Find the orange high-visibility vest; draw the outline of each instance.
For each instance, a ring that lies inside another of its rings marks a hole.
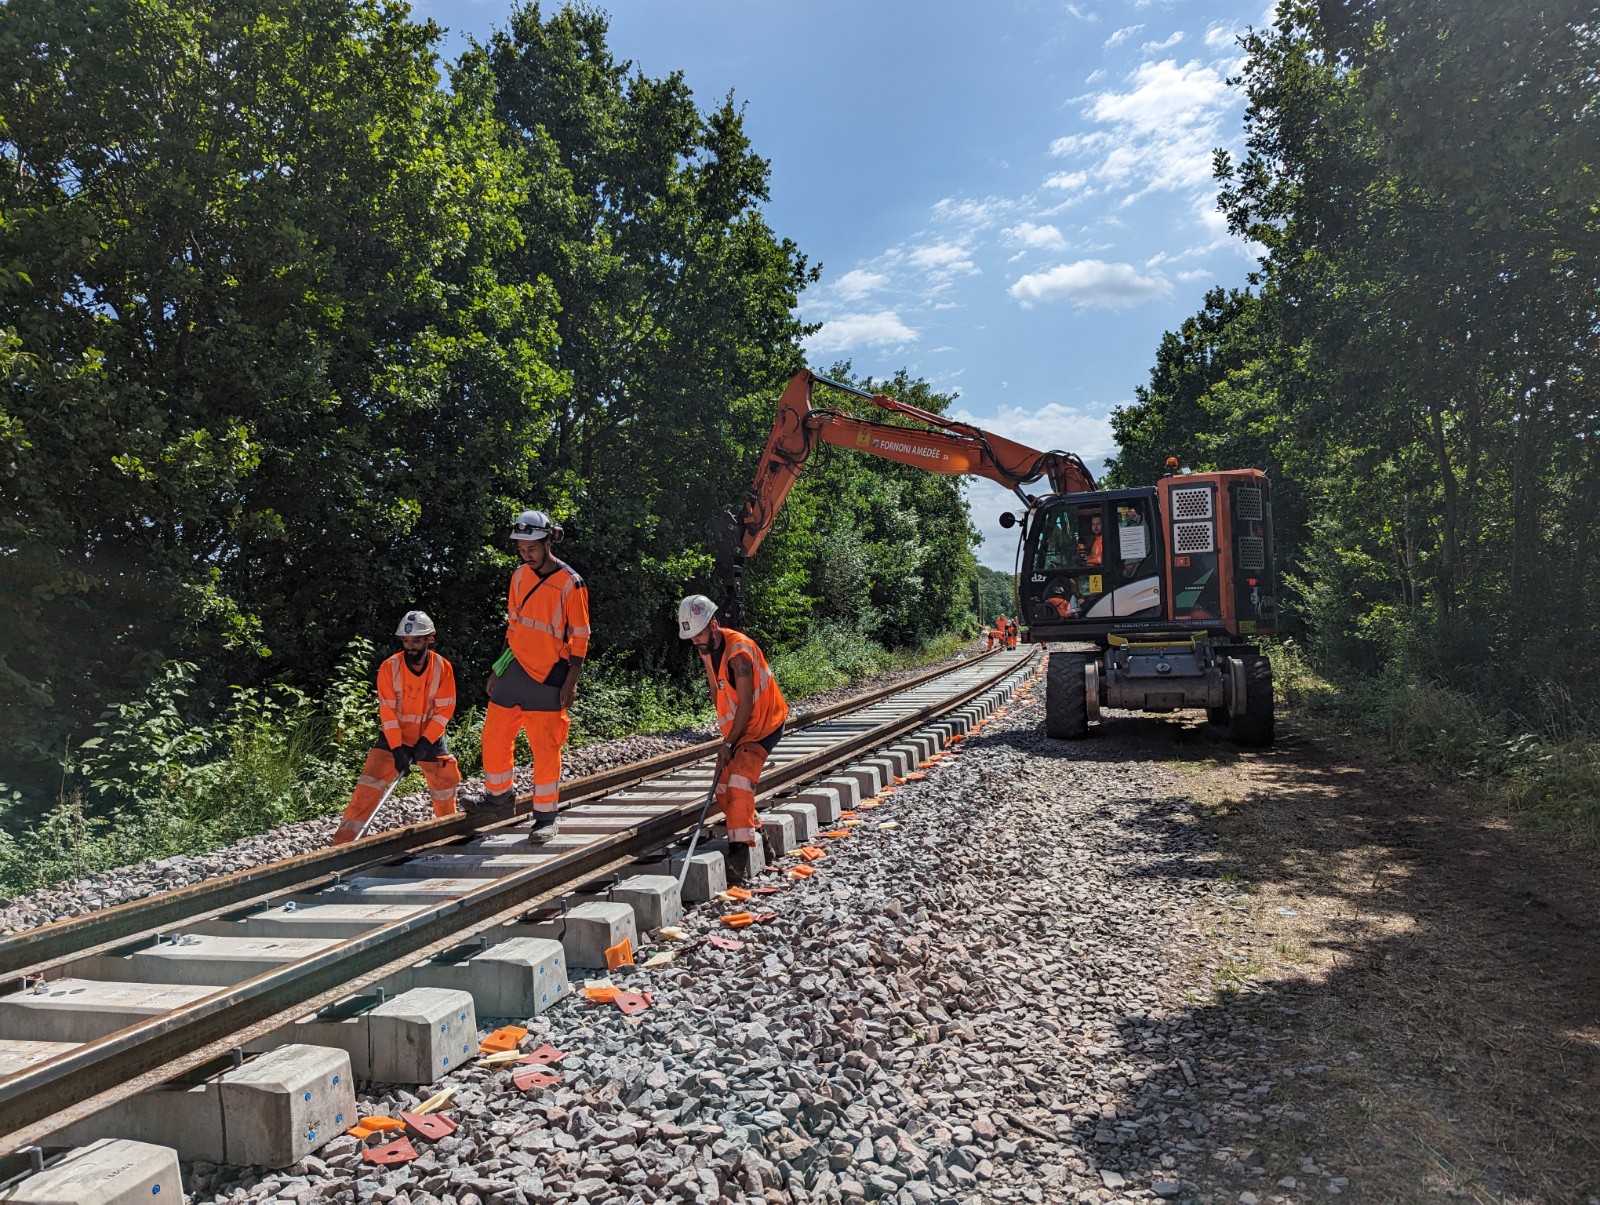
[[[753,692],[751,717],[743,737],[743,741],[760,741],[774,733],[786,719],[788,712],[787,704],[760,648],[748,636],[724,626],[720,631],[725,642],[720,662],[715,673],[716,701],[718,721],[725,740],[729,737],[738,704],[738,690],[730,671],[731,662],[737,656],[749,658],[753,669]]]
[[[572,657],[586,658],[590,633],[590,618],[586,583],[571,566],[558,562],[554,570],[542,578],[525,564],[518,567],[509,584],[507,615],[507,642],[521,666],[535,682],[546,682],[557,665]]]
[[[453,665],[445,658],[432,650],[422,673],[414,673],[405,665],[404,653],[396,653],[383,662],[375,676],[383,736],[391,749],[416,743],[421,738],[435,743],[444,733],[456,707],[456,687]]]

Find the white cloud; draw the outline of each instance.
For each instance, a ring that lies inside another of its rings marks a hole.
[[[1099,19],[1098,15],[1087,11],[1075,3],[1067,3],[1066,8],[1067,13],[1077,19],[1092,23],[1096,23]]]
[[[1106,77],[1107,73],[1105,69],[1101,68],[1097,68],[1085,79],[1085,83],[1091,85],[1096,83]]]
[[[1186,283],[1192,283],[1196,281],[1213,278],[1217,275],[1212,269],[1196,268],[1181,271],[1177,273],[1177,280]]]
[[[1088,183],[1089,177],[1087,173],[1082,171],[1054,173],[1044,181],[1044,187],[1066,191],[1079,191]]]
[[[1049,152],[1052,156],[1061,157],[1091,151],[1097,151],[1110,142],[1110,136],[1102,131],[1090,131],[1085,133],[1064,136],[1054,139],[1050,145]]]
[[[1162,275],[1143,275],[1133,265],[1091,259],[1058,265],[1044,272],[1026,274],[1013,283],[1007,292],[1025,307],[1038,303],[1065,299],[1087,307],[1114,309],[1131,307],[1171,293],[1171,284]]]
[[[1051,224],[1037,225],[1028,221],[1024,221],[1003,231],[1002,236],[1008,243],[1030,249],[1053,251],[1065,250],[1067,243],[1058,228]]]
[[[1052,145],[1052,152],[1062,154],[1106,150],[1099,163],[1089,166],[1090,177],[1106,188],[1133,189],[1129,199],[1151,191],[1210,187],[1213,149],[1226,140],[1222,119],[1240,99],[1217,68],[1195,62],[1180,65],[1173,59],[1142,63],[1130,76],[1127,90],[1105,90],[1091,96],[1086,103],[1087,116],[1110,128],[1058,139]]]
[[[886,286],[891,280],[886,274],[861,269],[855,269],[846,273],[834,282],[834,292],[840,299],[850,301],[858,300]]]
[[[1109,422],[1109,408],[1096,405],[1086,408],[1051,402],[1032,408],[1019,404],[1003,404],[986,413],[978,414],[964,408],[953,411],[953,418],[1042,451],[1067,451],[1077,453],[1093,470],[1098,462],[1115,453],[1117,445]]]
[[[917,331],[906,325],[893,310],[884,310],[874,313],[859,313],[842,315],[824,322],[821,328],[807,340],[807,350],[816,353],[829,353],[865,346],[882,347],[914,343],[918,336]]]
[[[1122,44],[1138,34],[1146,27],[1142,23],[1117,29],[1107,37],[1104,43],[1104,48],[1113,48]]]
[[[1010,199],[990,196],[979,200],[969,199],[955,200],[947,197],[934,204],[933,211],[935,219],[977,227],[993,225],[1006,213],[1015,208],[1015,202]]]
[[[1208,48],[1221,51],[1230,51],[1236,48],[1236,39],[1244,32],[1239,28],[1231,24],[1214,24],[1207,29],[1204,38],[1204,43]]]
[[[977,274],[979,270],[972,258],[970,250],[964,243],[947,241],[914,248],[906,258],[914,266],[926,271],[937,279],[947,279],[952,276]]]
[[[1176,31],[1164,40],[1159,42],[1154,41],[1143,43],[1140,48],[1141,52],[1148,53],[1157,52],[1171,48],[1181,42],[1185,36],[1182,31]]]

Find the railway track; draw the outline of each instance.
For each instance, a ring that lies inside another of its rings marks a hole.
[[[382,985],[450,981],[470,985],[472,961],[523,935],[566,931],[563,900],[599,883],[611,892],[644,859],[666,857],[693,826],[709,786],[714,742],[566,783],[560,837],[540,847],[502,830],[516,824],[463,816],[416,825],[0,939],[0,1158],[12,1158],[174,1079],[202,1083],[238,1063],[242,1051],[268,1048],[298,1020],[316,1013],[331,1025],[370,1009]],[[873,790],[1001,704],[1033,667],[1034,649],[980,657],[813,713],[780,744],[764,775],[760,796],[780,843],[792,842],[807,810],[826,814]],[[528,999],[524,1008],[498,1007],[505,991],[471,988],[482,1015],[529,1016],[551,1001]],[[657,922],[679,903],[658,874],[647,886],[657,899],[645,911]],[[288,1144],[297,1151],[317,1146],[312,1134]],[[552,974],[567,983],[559,948]],[[809,784],[812,803],[792,802]]]

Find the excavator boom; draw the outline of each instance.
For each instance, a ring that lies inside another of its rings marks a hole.
[[[736,590],[738,562],[755,555],[811,453],[820,441],[939,473],[981,476],[1014,490],[1046,477],[1055,493],[1095,490],[1094,479],[1077,455],[1060,451],[1044,452],[880,394],[871,394],[804,370],[793,377],[783,392],[774,426],[733,532]],[[933,431],[857,418],[836,410],[812,407],[812,395],[818,383],[870,401],[883,411],[924,424]]]

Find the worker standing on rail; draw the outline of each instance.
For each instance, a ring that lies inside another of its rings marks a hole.
[[[455,676],[451,662],[434,650],[436,627],[426,611],[412,610],[402,618],[396,632],[403,647],[381,664],[375,676],[382,734],[368,754],[356,786],[331,842],[336,845],[352,841],[371,817],[389,784],[417,765],[429,785],[435,818],[456,814],[456,796],[461,777],[458,764],[448,750],[444,731],[457,706]]]
[[[591,635],[587,586],[580,574],[553,554],[553,545],[562,541],[563,529],[542,511],[528,510],[517,515],[510,534],[522,562],[511,577],[507,605],[507,649],[495,663],[485,686],[489,699],[482,734],[485,806],[493,810],[510,809],[514,803],[514,749],[518,731],[526,732],[533,755],[533,821],[529,839],[547,838],[556,820],[562,750],[570,729],[569,709],[574,700]]]
[[[760,821],[755,808],[755,793],[765,761],[779,742],[788,712],[787,704],[760,648],[750,637],[715,621],[716,605],[704,595],[691,595],[681,601],[678,612],[679,638],[691,641],[702,659],[725,743],[719,758],[716,798],[722,810],[731,845],[755,846]]]

